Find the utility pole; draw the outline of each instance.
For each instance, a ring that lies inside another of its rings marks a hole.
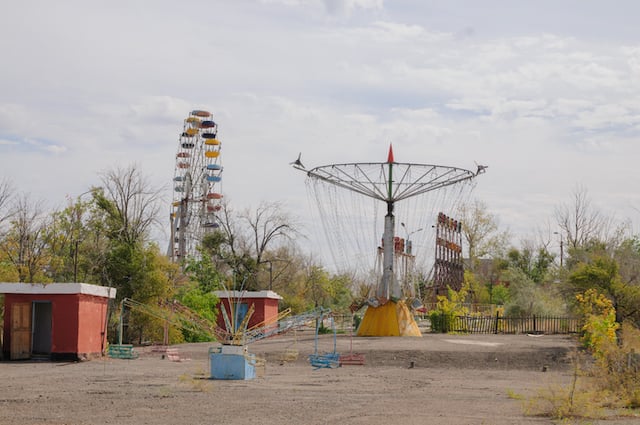
[[[553,233],[560,236],[560,268],[562,271],[563,267],[563,239],[561,233],[556,231],[556,232]]]

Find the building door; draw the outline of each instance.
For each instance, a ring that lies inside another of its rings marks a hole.
[[[49,301],[33,301],[33,323],[32,350],[32,354],[37,355],[50,355],[52,343],[52,303]]]
[[[11,304],[11,329],[10,352],[10,360],[30,359],[31,350],[31,336],[32,302],[20,302]]]

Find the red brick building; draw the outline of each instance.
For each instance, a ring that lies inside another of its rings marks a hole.
[[[278,302],[283,298],[273,291],[265,290],[267,291],[215,291],[214,293],[220,300],[217,323],[222,329],[226,329],[225,322],[222,309],[224,309],[229,319],[238,326],[242,321],[252,305],[254,306],[254,312],[248,322],[248,329],[260,323],[272,324],[277,320],[278,312]]]
[[[46,284],[0,283],[0,294],[5,294],[3,332],[3,358],[14,360],[35,358],[49,358],[53,360],[81,360],[101,356],[105,350],[109,300],[115,298],[116,289],[82,283],[52,283]]]

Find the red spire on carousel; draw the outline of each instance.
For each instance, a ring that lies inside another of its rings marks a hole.
[[[388,156],[387,162],[390,163],[391,163],[395,162],[392,148],[392,144],[390,144]]]

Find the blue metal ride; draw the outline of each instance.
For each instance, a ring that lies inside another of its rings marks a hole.
[[[315,344],[314,353],[308,356],[310,363],[316,371],[321,368],[336,368],[340,366],[340,355],[336,351],[336,330],[332,315],[329,315],[330,310],[322,312],[329,316],[333,333],[333,340],[334,344],[333,348],[333,352],[320,354],[318,352],[318,347],[319,327],[322,322],[324,314],[321,314],[316,323]]]

